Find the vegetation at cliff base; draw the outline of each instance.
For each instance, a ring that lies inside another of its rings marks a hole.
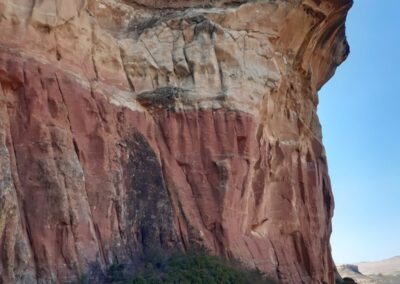
[[[353,279],[349,277],[344,277],[342,281],[337,284],[357,284],[354,279]]]
[[[203,254],[190,254],[188,255],[178,255],[165,258],[153,259],[147,262],[136,272],[134,277],[129,280],[123,277],[122,266],[115,265],[111,266],[108,272],[108,283],[121,283],[144,284],[172,283],[193,284],[239,284],[278,283],[268,279],[258,270],[251,270],[242,266],[239,262],[234,262],[221,258]]]

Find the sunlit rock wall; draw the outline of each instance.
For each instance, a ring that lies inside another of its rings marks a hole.
[[[113,263],[135,264],[147,250],[190,250],[204,247],[213,253],[239,259],[249,266],[258,268],[285,283],[333,283],[333,266],[329,242],[333,202],[319,122],[316,113],[318,101],[317,92],[348,54],[344,23],[351,0],[202,1],[130,0],[0,0],[0,283],[64,283],[100,273]]]

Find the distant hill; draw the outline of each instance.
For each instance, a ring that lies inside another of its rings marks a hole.
[[[362,262],[355,264],[358,266],[359,270],[362,274],[369,275],[379,274],[386,275],[400,274],[400,256],[396,256],[391,258],[379,261],[369,262]]]
[[[400,284],[400,256],[396,256],[391,258],[379,261],[369,262],[362,262],[354,264],[338,264],[337,269],[339,273],[342,277],[349,277],[353,279],[360,284]]]
[[[379,282],[372,278],[367,276],[360,273],[359,269],[357,265],[350,264],[346,264],[344,265],[337,265],[337,269],[342,278],[348,277],[353,279],[359,284],[378,284]]]

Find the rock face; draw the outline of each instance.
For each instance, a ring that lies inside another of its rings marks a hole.
[[[77,280],[83,275],[92,275],[114,263],[134,264],[138,257],[149,249],[182,250],[205,247],[213,253],[239,259],[250,266],[258,268],[285,283],[333,283],[334,270],[329,243],[333,202],[317,111],[317,92],[348,54],[344,23],[351,0],[277,0],[273,1],[201,0],[182,1],[154,0],[0,0],[0,283],[63,283]]]

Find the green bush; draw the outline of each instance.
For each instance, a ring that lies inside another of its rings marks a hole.
[[[224,259],[203,254],[194,254],[190,255],[179,255],[171,257],[160,265],[160,263],[146,263],[144,267],[132,281],[131,284],[156,284],[160,283],[205,284],[228,284],[233,283],[241,284],[276,283],[271,280],[267,280],[260,271],[255,271],[244,268],[238,263],[234,262],[230,262]]]
[[[356,284],[356,282],[354,281],[355,280],[349,277],[344,277],[342,283],[345,284]]]
[[[122,264],[113,264],[108,268],[106,277],[108,282],[114,282],[123,281],[125,280],[124,273],[124,265]]]

